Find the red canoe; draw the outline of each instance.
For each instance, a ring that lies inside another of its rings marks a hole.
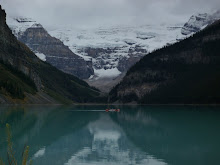
[[[106,112],[120,112],[120,109],[106,109]]]

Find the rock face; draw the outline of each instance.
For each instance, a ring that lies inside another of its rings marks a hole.
[[[207,14],[207,13],[195,15],[191,16],[191,17],[188,22],[184,25],[181,31],[182,34],[185,35],[189,35],[193,33],[197,32],[201,30],[208,25],[211,24],[217,20],[220,19],[220,10],[212,14]]]
[[[71,51],[68,47],[63,44],[60,40],[50,36],[47,31],[43,28],[41,24],[39,24],[32,20],[27,18],[9,18],[9,23],[11,24],[10,26],[14,34],[18,39],[19,40],[27,45],[31,50],[35,52],[37,56],[45,56],[43,59],[64,72],[74,75],[82,79],[86,79],[90,77],[90,76],[94,74],[94,71],[92,67],[92,61],[90,60],[85,61],[83,58],[78,56]]]
[[[217,21],[192,37],[186,39],[167,47],[163,48],[151,53],[144,57],[131,68],[123,79],[110,93],[110,99],[113,102],[118,101],[124,103],[137,101],[136,102],[148,104],[191,104],[198,103],[202,104],[209,103],[220,103],[220,89],[218,84],[220,83],[220,54],[219,56],[220,48],[220,22]]]
[[[90,76],[94,74],[93,68],[91,67],[92,61],[86,61],[82,58],[76,55],[66,46],[59,40],[55,38],[50,36],[44,28],[39,24],[34,24],[34,25],[26,30],[22,35],[18,37],[19,40],[24,43],[34,51],[34,52],[38,53],[43,53],[46,57],[46,61],[48,62],[59,69],[65,72],[76,76],[82,79],[86,79],[90,77]]]

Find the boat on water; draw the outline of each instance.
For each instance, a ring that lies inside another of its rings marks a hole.
[[[106,109],[106,112],[120,112],[120,109]]]

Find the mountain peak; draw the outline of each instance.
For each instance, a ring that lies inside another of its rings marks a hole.
[[[209,14],[207,13],[199,13],[191,16],[189,20],[184,26],[181,31],[182,34],[185,35],[189,35],[193,33],[195,33],[203,29],[208,25],[214,22],[219,19],[220,19],[220,10],[219,10]]]
[[[39,24],[36,21],[31,18],[21,17],[15,17],[7,16],[7,23],[10,27],[10,30],[11,28],[13,34],[17,37],[20,37],[27,29],[32,27],[35,24]]]
[[[1,4],[0,6],[0,24],[3,24],[1,23],[5,24],[6,20],[6,15],[5,10],[2,9]]]
[[[30,27],[33,28],[43,28],[43,26],[41,24],[37,23],[34,24]]]

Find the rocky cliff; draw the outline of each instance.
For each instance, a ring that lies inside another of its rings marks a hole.
[[[177,43],[158,50],[147,55],[130,69],[127,73],[122,82],[117,85],[110,93],[110,97],[113,102],[116,101],[127,103],[127,102],[150,103],[160,103],[181,104],[188,103],[186,104],[199,103],[203,104],[206,103],[220,103],[220,89],[218,84],[220,83],[220,54],[219,56],[220,48],[219,49],[220,41],[220,22],[217,22],[202,31],[189,38]]]
[[[18,39],[19,40],[25,44],[33,51],[43,60],[46,61],[64,72],[74,75],[82,79],[86,79],[90,77],[90,76],[94,74],[94,70],[91,66],[93,61],[89,60],[85,61],[82,57],[78,56],[75,54],[66,46],[58,39],[54,37],[51,37],[48,33],[43,27],[42,25],[33,20],[29,18],[24,18],[20,17],[16,18],[10,18],[9,16],[8,20],[10,28],[11,28],[13,33]]]
[[[85,61],[83,58],[76,55],[66,46],[59,40],[55,38],[50,36],[44,28],[39,24],[33,24],[32,26],[25,31],[22,35],[18,37],[19,40],[24,43],[35,52],[38,53],[43,53],[46,57],[46,61],[64,72],[74,75],[82,79],[86,79],[90,77],[90,76],[94,74],[94,70],[91,66],[92,61]]]

